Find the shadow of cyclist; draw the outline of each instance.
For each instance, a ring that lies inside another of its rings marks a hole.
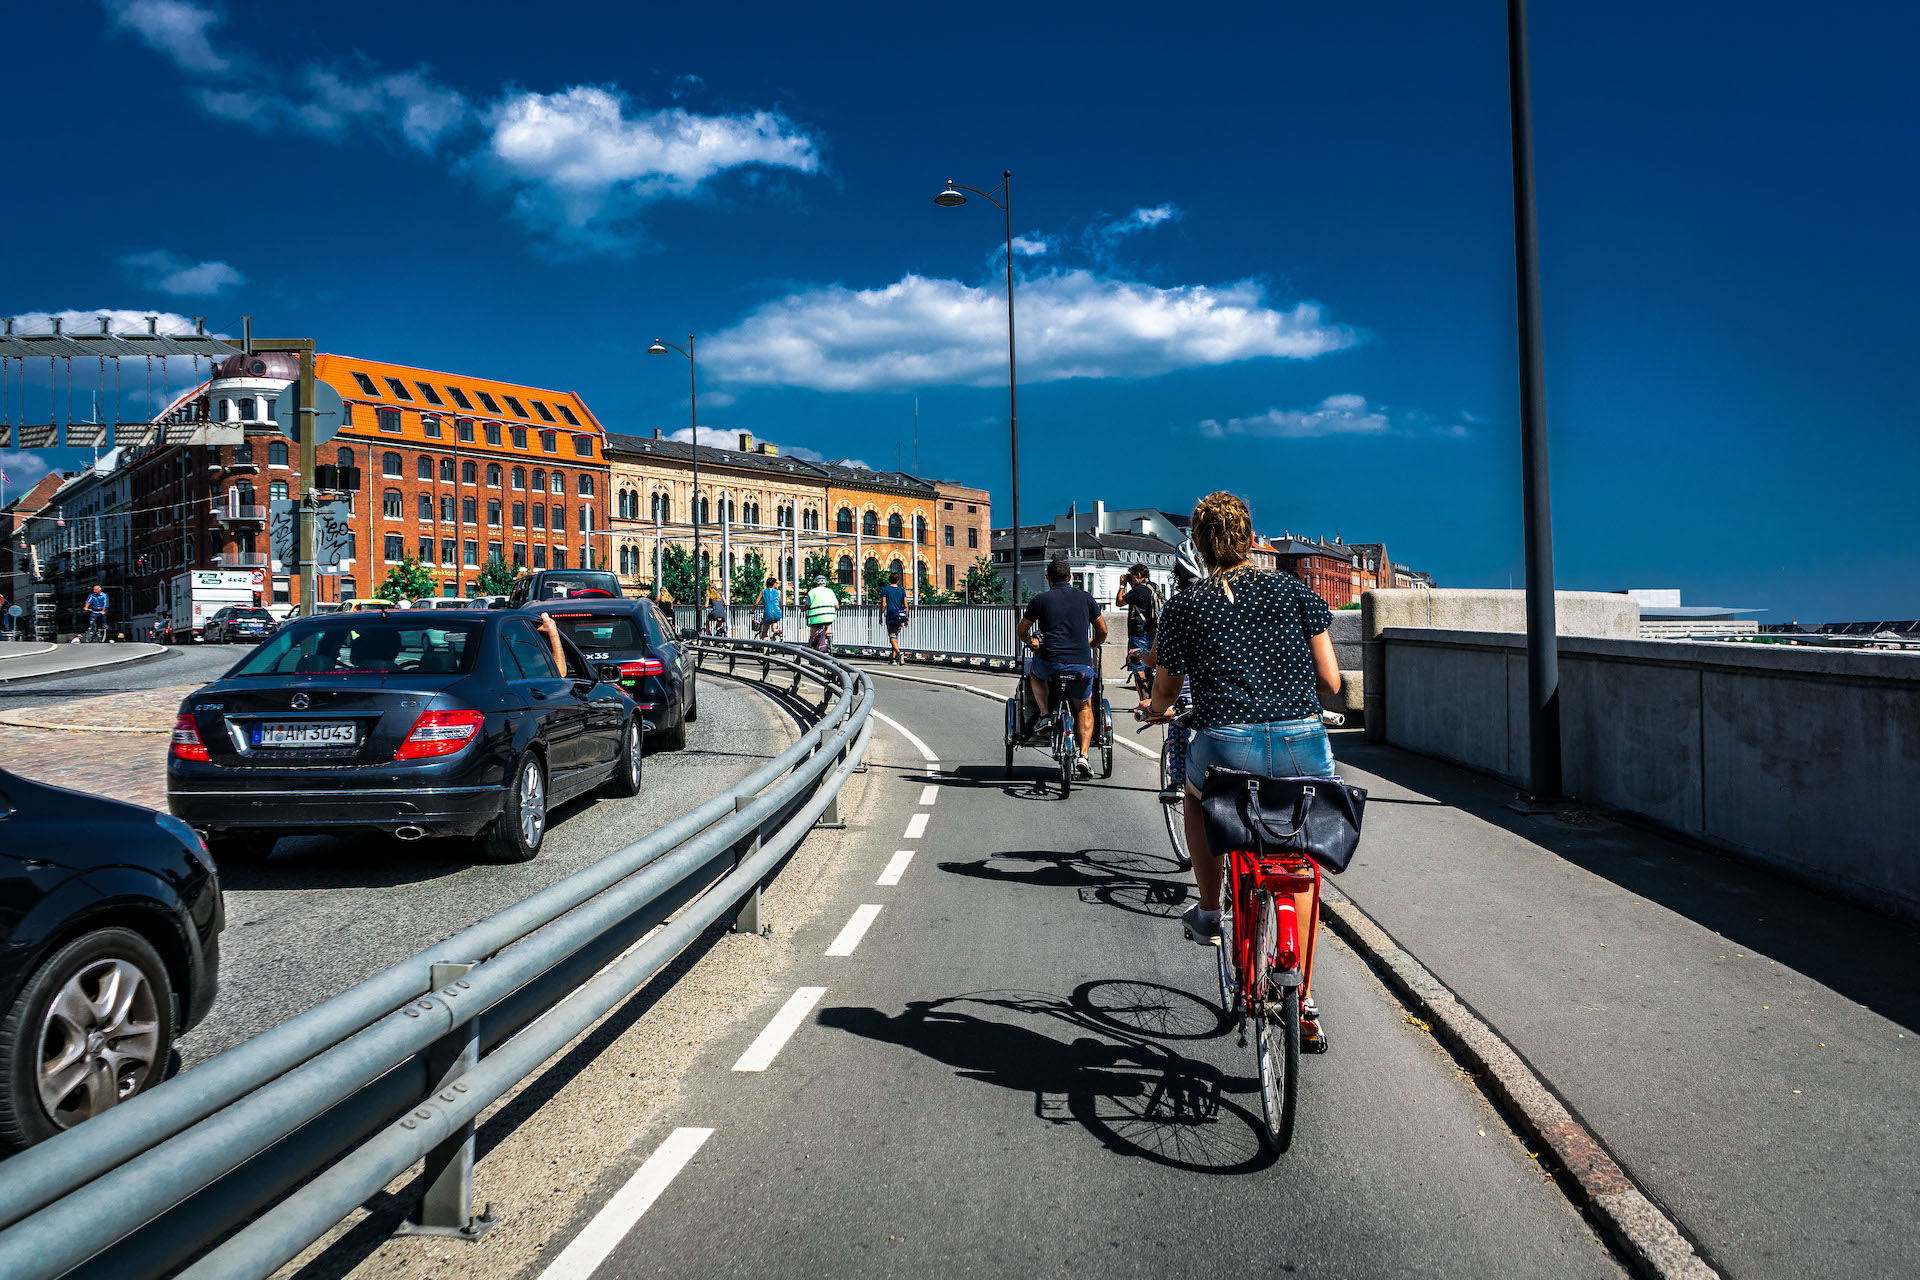
[[[1066,852],[1054,850],[1019,850],[996,853],[972,862],[945,861],[938,864],[941,870],[955,875],[1034,887],[1076,889],[1083,902],[1098,902],[1133,913],[1168,918],[1179,914],[1192,890],[1171,856],[1098,848]]]

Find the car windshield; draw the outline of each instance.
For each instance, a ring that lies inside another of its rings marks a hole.
[[[572,615],[554,612],[553,616],[564,634],[590,655],[600,651],[636,650],[642,648],[639,631],[633,619],[626,616],[608,615]]]
[[[575,591],[588,590],[601,591],[613,596],[620,596],[619,582],[613,573],[604,571],[567,571],[563,572],[548,572],[540,581],[540,599],[568,599]]]
[[[374,676],[398,674],[462,675],[472,671],[483,622],[411,624],[376,616],[338,615],[333,618],[280,631],[232,670],[229,677],[264,677],[296,674]]]

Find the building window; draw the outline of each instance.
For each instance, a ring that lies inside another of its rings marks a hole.
[[[502,470],[498,464],[489,464],[487,468],[487,486],[496,489],[501,488]]]
[[[546,492],[546,474],[544,470],[536,468],[530,472],[529,488],[534,492]]]
[[[291,604],[291,577],[276,577],[272,580],[273,596],[273,602],[278,605]]]
[[[517,502],[512,505],[512,523],[514,528],[524,528],[526,524],[525,504]]]
[[[854,530],[853,513],[849,508],[841,507],[836,514],[836,532],[851,534]]]
[[[594,528],[592,508],[585,506],[578,508],[578,530],[584,533],[591,532]]]
[[[386,489],[383,494],[383,513],[386,519],[402,519],[402,496],[399,489]]]
[[[373,382],[364,372],[353,371],[351,375],[363,394],[376,397],[382,395]]]
[[[287,442],[276,440],[270,442],[268,446],[268,459],[270,467],[286,468],[289,464],[289,450]]]
[[[288,483],[284,481],[273,481],[270,485],[269,493],[271,500],[284,501],[290,499],[290,492]]]
[[[434,546],[432,538],[421,537],[418,541],[418,558],[423,564],[434,564],[433,554]]]
[[[524,490],[526,486],[526,472],[524,468],[514,467],[511,473],[511,485],[514,490]]]
[[[955,547],[954,525],[945,525],[943,528],[943,544],[947,547]]]
[[[383,380],[398,400],[411,402],[413,397],[400,380],[391,376],[383,376]]]
[[[953,510],[953,502],[943,502],[943,510]]]
[[[904,570],[902,561],[897,557],[891,560],[889,567],[889,577],[900,576],[904,579]]]
[[[901,516],[897,513],[889,514],[887,536],[891,539],[900,539],[903,534],[903,522]]]
[[[572,438],[576,456],[585,457],[594,457],[594,441],[591,436],[583,435],[577,435]],[[563,410],[570,422],[574,421],[572,413],[566,411],[563,406]]]
[[[492,446],[499,446],[502,441],[502,431],[501,424],[494,422],[490,422],[485,425],[485,437],[486,443]],[[493,411],[498,411],[496,406]]]
[[[425,482],[431,482],[434,475],[433,462],[431,458],[425,455],[417,457],[416,468],[416,475],[418,480]]]
[[[537,400],[532,400],[531,403],[543,421],[551,423],[557,421],[546,404]]]
[[[461,442],[472,443],[476,439],[473,419],[459,418],[456,421],[457,437]]]
[[[928,541],[928,531],[925,517],[917,514],[914,518],[916,544],[925,545]]]
[[[491,395],[484,391],[476,391],[476,395],[487,412],[497,414],[501,412],[499,405]],[[489,442],[498,443],[497,437]]]
[[[863,513],[861,524],[863,537],[873,537],[878,535],[878,517],[876,512],[871,509]]]
[[[955,566],[951,564],[945,565],[945,588],[948,592],[952,592],[955,588]]]
[[[836,576],[840,585],[849,587],[853,586],[854,574],[853,561],[850,555],[841,555],[837,561]]]
[[[387,563],[394,563],[404,558],[404,541],[400,535],[390,534],[384,537],[384,558]]]
[[[477,464],[471,461],[463,461],[460,468],[461,474],[461,482],[472,487],[477,484]]]
[[[711,506],[709,497],[702,495],[698,501],[698,515],[696,523],[703,525],[712,523]]]
[[[563,495],[566,493],[566,478],[564,473],[556,471],[550,474],[549,488],[551,493]]]
[[[422,414],[421,423],[424,435],[429,438],[437,439],[442,437],[441,419],[437,416]]]
[[[969,549],[977,549],[978,543],[978,529],[975,527],[969,527],[967,531],[967,545]]]
[[[499,527],[501,523],[501,502],[497,500],[491,500],[488,504],[488,525],[494,527]]]
[[[474,407],[471,402],[461,389],[455,386],[448,385],[447,390],[458,407],[464,410],[470,410]]]
[[[417,381],[413,384],[422,394],[428,403],[437,406],[443,406],[444,402],[435,389],[428,383]]]
[[[376,410],[377,428],[382,432],[393,434],[398,434],[401,430],[401,417],[398,410],[382,408]]]
[[[513,448],[522,450],[526,449],[528,444],[528,434],[526,428],[516,426],[512,428],[511,437]]]
[[[235,447],[234,460],[237,464],[247,464],[255,462],[252,443],[244,441],[239,445]]]
[[[567,565],[567,550],[563,547],[553,547],[552,552],[552,566],[556,569],[565,569]],[[583,550],[583,566],[586,562],[586,552]]]
[[[650,518],[657,522],[671,521],[670,498],[665,493],[655,493],[651,495]]]
[[[456,548],[455,539],[442,539],[440,543],[441,552],[440,561],[443,565],[451,565],[455,563]]]
[[[497,541],[491,541],[488,545],[489,560],[504,560],[504,543]]]
[[[443,495],[440,500],[440,515],[443,522],[450,524],[454,522],[455,516],[455,499],[450,495]]]
[[[576,488],[579,495],[585,497],[593,496],[595,492],[594,478],[591,474],[584,473],[579,476]],[[636,498],[636,515],[637,513],[637,496]]]
[[[549,454],[558,452],[557,436],[556,432],[541,432],[540,435],[542,451]]]
[[[543,530],[547,528],[547,511],[544,505],[536,503],[531,507],[532,523],[533,528]]]
[[[517,568],[526,565],[526,546],[522,543],[515,543],[513,547],[513,556],[512,563]]]
[[[452,458],[443,458],[439,465],[439,480],[444,483],[452,483],[455,478],[455,465]]]
[[[337,465],[344,467],[352,467],[355,462],[355,455],[353,450],[349,448],[340,448],[336,455]]]
[[[463,563],[468,567],[477,567],[478,561],[478,542],[472,539],[468,539],[463,541]]]
[[[503,399],[515,416],[525,419],[529,416],[519,400],[511,395],[505,395]],[[520,432],[522,439],[516,442],[524,448],[524,432]]]
[[[532,568],[541,569],[546,567],[547,546],[535,543],[532,547]]]
[[[477,500],[470,497],[461,499],[461,523],[465,525],[472,525],[476,523]]]

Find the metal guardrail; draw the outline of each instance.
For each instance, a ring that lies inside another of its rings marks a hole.
[[[910,622],[901,634],[902,651],[912,657],[969,662],[1012,662],[1018,648],[1015,633],[1019,612],[1011,605],[930,605],[910,607]],[[844,605],[839,608],[833,630],[833,644],[836,652],[881,652],[890,648],[882,609],[879,605]],[[758,606],[729,607],[729,636],[751,636]],[[804,645],[807,637],[804,609],[788,606],[784,623],[787,638]],[[704,611],[690,606],[675,606],[676,625],[697,629],[704,620]]]
[[[735,787],[593,865],[123,1104],[5,1162],[0,1180],[0,1278],[46,1280],[73,1272],[131,1277],[165,1275],[243,1223],[247,1225],[179,1274],[197,1279],[267,1277],[422,1158],[428,1183],[412,1231],[473,1237],[491,1224],[472,1216],[474,1121],[483,1110],[658,973],[698,934],[737,906],[736,927],[758,931],[759,885],[817,822],[838,825],[838,790],[859,765],[871,735],[872,683],[856,669],[796,646],[708,639],[700,656],[759,665],[763,682],[790,671],[795,694],[810,679],[828,700],[819,719],[790,747]]]

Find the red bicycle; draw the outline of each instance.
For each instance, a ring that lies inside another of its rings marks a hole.
[[[1217,949],[1221,1007],[1238,1022],[1239,1046],[1247,1045],[1247,1022],[1252,1021],[1266,1142],[1277,1153],[1290,1148],[1295,1123],[1303,993],[1309,990],[1317,925],[1321,873],[1316,863],[1304,854],[1263,855],[1236,849],[1228,854],[1221,941]]]

